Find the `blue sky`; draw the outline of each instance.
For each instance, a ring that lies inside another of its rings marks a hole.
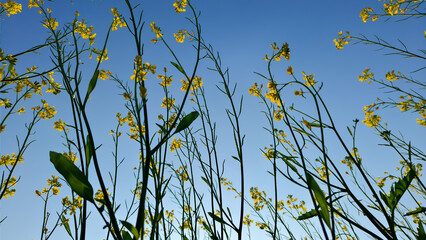
[[[378,96],[383,96],[383,91],[376,86],[359,82],[357,77],[367,67],[371,67],[375,74],[384,78],[386,72],[393,69],[407,73],[417,69],[419,62],[394,56],[385,56],[374,47],[361,45],[345,46],[344,50],[336,50],[333,41],[339,31],[350,31],[352,35],[363,34],[372,38],[376,35],[394,44],[399,40],[416,49],[424,46],[424,20],[362,22],[359,13],[366,5],[377,9],[380,2],[363,0],[351,1],[278,1],[274,0],[256,1],[193,1],[194,7],[201,12],[200,20],[203,38],[220,52],[223,64],[230,67],[231,83],[237,83],[237,96],[244,96],[242,127],[246,137],[247,194],[250,186],[263,186],[269,190],[271,182],[266,172],[269,167],[260,150],[269,144],[270,138],[261,127],[267,124],[262,113],[263,108],[258,99],[248,94],[248,90],[254,82],[263,82],[254,72],[266,73],[266,62],[262,60],[266,53],[271,54],[271,42],[281,44],[287,41],[291,50],[290,62],[280,62],[273,65],[274,76],[284,82],[291,80],[284,70],[291,64],[297,76],[301,78],[301,71],[315,75],[316,80],[325,83],[322,93],[342,132],[356,118],[363,119],[363,106],[373,103]],[[61,118],[71,122],[67,97],[46,95],[46,99],[57,108],[58,114],[54,119],[40,122],[32,139],[36,140],[24,155],[25,162],[18,167],[15,175],[22,176],[14,197],[2,200],[0,204],[0,218],[9,217],[0,226],[0,239],[37,239],[40,231],[42,210],[42,202],[33,192],[45,186],[45,179],[56,173],[48,158],[48,151],[63,151],[61,134],[52,128],[54,120]],[[157,65],[158,74],[164,66],[171,69],[171,55],[161,43],[155,45],[149,42],[155,35],[149,31],[149,23],[155,21],[161,28],[167,40],[188,68],[192,67],[195,55],[190,43],[177,44],[172,35],[182,28],[188,28],[190,24],[185,19],[189,14],[175,14],[171,1],[157,1],[142,1],[140,7],[144,10],[145,32],[145,50],[144,61]],[[109,133],[115,126],[115,112],[125,112],[123,97],[113,81],[99,81],[88,107],[95,129],[98,144],[103,144],[100,155],[106,159],[111,159],[112,142]],[[40,23],[41,18],[35,9],[27,9],[27,1],[17,1],[23,4],[22,13],[10,17],[4,16],[0,21],[0,45],[4,52],[11,54],[25,50],[34,45],[42,43],[47,36],[47,31]],[[120,1],[95,0],[91,1],[60,1],[48,4],[60,24],[72,21],[75,10],[90,24],[94,26],[97,36],[95,47],[101,48],[112,16],[110,9],[115,6],[124,16],[128,17],[125,5]],[[230,176],[235,166],[229,155],[236,154],[228,147],[232,142],[232,136],[229,132],[229,125],[221,119],[226,118],[224,107],[229,107],[224,97],[215,87],[219,78],[205,67],[212,67],[209,62],[203,60],[198,75],[203,77],[208,99],[218,125],[219,145],[221,149],[221,157],[230,163]],[[124,28],[112,33],[107,47],[109,58],[102,66],[123,79],[131,79],[135,47],[130,35]],[[378,175],[382,172],[381,167],[388,158],[392,159],[391,165],[398,160],[383,148],[378,148],[379,138],[372,130],[362,125],[360,129],[359,149],[365,153],[366,166]],[[400,110],[394,109],[383,113],[395,131],[404,131],[405,136],[424,147],[421,137],[426,132],[414,123],[415,119],[412,115],[391,114]],[[7,131],[0,136],[0,154],[16,151],[15,135],[22,136],[24,123],[30,119],[30,113],[14,117],[8,124]],[[35,60],[40,68],[51,66],[48,51],[41,50],[39,55],[34,54],[18,60],[22,70],[32,64]],[[153,110],[151,115],[154,119],[160,111],[162,93],[156,78],[151,78],[152,91],[148,91]],[[181,99],[179,75],[175,73],[175,98]],[[300,190],[286,185],[282,192],[283,197]],[[307,107],[303,99],[289,95],[288,100]],[[129,144],[121,148],[122,153],[133,152],[136,145]],[[96,230],[88,230],[93,239],[98,239]],[[95,60],[85,59],[89,70]],[[425,76],[424,71],[416,74],[420,80]],[[59,228],[57,233],[60,237],[65,231]],[[186,111],[190,111],[192,105],[188,105]],[[127,170],[123,169],[123,176]]]

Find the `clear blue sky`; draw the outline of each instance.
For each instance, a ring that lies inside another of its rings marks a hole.
[[[375,86],[360,83],[357,77],[367,67],[371,67],[377,76],[384,78],[386,72],[393,69],[407,73],[417,69],[419,63],[409,59],[404,60],[395,56],[383,56],[383,52],[376,52],[374,47],[361,45],[348,46],[343,50],[336,50],[333,41],[339,31],[349,31],[354,35],[361,33],[370,37],[376,35],[393,43],[399,40],[416,49],[424,46],[424,20],[410,20],[402,22],[389,21],[363,22],[358,14],[365,6],[378,7],[379,1],[356,0],[350,1],[288,1],[266,0],[229,1],[225,0],[209,1],[193,1],[194,7],[201,12],[202,37],[219,51],[224,65],[229,66],[231,82],[238,84],[237,96],[244,96],[242,123],[243,132],[247,135],[245,148],[246,160],[247,194],[251,186],[258,186],[268,190],[272,181],[266,171],[271,169],[260,152],[271,140],[262,127],[267,124],[262,113],[263,108],[258,99],[248,94],[248,90],[253,83],[262,81],[254,72],[266,73],[265,53],[271,54],[271,42],[281,44],[287,41],[291,50],[291,61],[273,65],[274,75],[285,81],[290,79],[285,70],[290,63],[300,79],[302,71],[315,75],[316,80],[324,83],[323,95],[342,132],[356,118],[363,119],[362,107],[374,102],[377,96],[383,96],[382,91]],[[18,167],[14,176],[21,176],[15,196],[0,201],[0,219],[7,216],[6,221],[0,225],[0,239],[38,239],[40,232],[43,202],[34,194],[34,190],[44,188],[46,179],[53,174],[58,175],[48,157],[49,150],[61,152],[65,150],[60,133],[52,128],[54,120],[61,118],[71,123],[68,99],[65,95],[52,96],[46,93],[45,98],[58,109],[58,114],[54,119],[40,122],[36,127],[33,143],[24,156],[25,162]],[[145,50],[144,61],[157,65],[159,73],[164,66],[172,70],[170,63],[171,55],[161,43],[155,45],[149,42],[155,35],[149,31],[149,23],[155,21],[161,28],[168,42],[175,48],[178,55],[189,68],[193,65],[194,53],[189,43],[179,44],[174,41],[173,34],[182,28],[188,28],[189,24],[183,19],[190,14],[175,15],[171,1],[148,1],[140,1],[144,11],[145,31]],[[115,127],[115,114],[119,111],[125,113],[123,98],[113,81],[99,81],[89,105],[92,120],[98,144],[103,144],[99,154],[106,161],[111,160],[112,142],[109,132]],[[0,47],[8,54],[14,54],[42,42],[48,35],[36,10],[27,8],[27,1],[17,1],[23,4],[22,13],[10,17],[4,16],[0,21]],[[64,22],[72,21],[75,10],[79,11],[81,17],[94,27],[97,34],[95,46],[100,49],[112,18],[111,8],[116,7],[126,18],[128,13],[122,1],[102,0],[88,1],[59,1],[47,4],[62,27]],[[234,150],[226,147],[233,143],[225,117],[224,107],[228,107],[223,95],[214,87],[218,81],[218,77],[206,69],[211,64],[204,60],[198,75],[203,77],[209,102],[218,125],[219,145],[222,159],[226,159],[230,164],[228,175],[232,175],[234,164],[230,157]],[[130,79],[135,51],[134,41],[124,28],[112,33],[107,47],[109,58],[102,66],[123,79]],[[372,130],[360,125],[360,136],[359,147],[366,154],[365,163],[377,176],[383,172],[380,168],[390,155],[382,148],[377,148],[378,138]],[[21,136],[25,132],[24,125],[30,118],[29,110],[24,116],[13,116],[13,120],[8,123],[6,132],[0,135],[0,153],[4,154],[16,151],[15,135]],[[415,118],[398,115],[387,121],[394,124],[394,129],[406,132],[407,139],[419,142],[425,131],[412,123]],[[19,60],[20,71],[33,64],[35,58],[40,68],[51,66],[48,51],[40,51],[41,55],[32,55]],[[152,78],[156,90],[149,92],[151,104],[160,108],[163,91],[157,86],[157,79]],[[287,184],[281,188],[282,199],[291,194],[300,193],[299,198],[305,195],[300,190]],[[122,145],[121,153],[125,156],[136,144]],[[99,239],[98,229],[89,229],[89,239]],[[129,163],[121,173],[124,180],[133,165]],[[60,239],[65,232],[61,227],[52,239]],[[180,87],[180,76],[175,72],[176,92]],[[304,100],[291,96],[287,100],[299,102]],[[403,127],[407,120],[413,127]],[[58,205],[51,201],[52,210]],[[150,116],[155,117],[159,112],[154,111]],[[176,98],[183,97],[177,91]],[[98,214],[93,210],[91,218]],[[32,103],[25,103],[26,108]],[[392,158],[393,163],[399,159]],[[56,74],[56,82],[60,80]],[[186,110],[190,112],[190,104]],[[86,59],[87,63],[94,62]]]

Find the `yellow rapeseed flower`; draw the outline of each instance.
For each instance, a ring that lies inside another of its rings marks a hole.
[[[9,18],[11,14],[12,15],[16,14],[22,10],[22,5],[14,1],[8,0],[7,1],[7,3],[0,3],[0,6],[4,8],[6,10],[6,14],[7,14]]]

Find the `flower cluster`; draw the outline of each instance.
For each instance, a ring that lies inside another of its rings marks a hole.
[[[373,103],[374,104],[368,105],[370,106],[365,106],[363,110],[365,115],[365,119],[362,122],[369,127],[377,127],[379,122],[381,121],[381,117],[378,115],[374,114],[374,108],[374,107],[377,105]],[[375,108],[377,111],[378,109],[378,107]]]
[[[84,19],[80,22],[81,21],[75,21],[74,26],[74,32],[79,34],[83,39],[89,39],[89,44],[92,45],[94,44],[95,36],[96,38],[96,33],[93,33],[94,29],[95,28],[91,25],[92,26],[88,27]]]
[[[150,22],[151,32],[154,32],[156,34],[156,38],[158,39],[162,37],[164,35],[161,32],[161,31],[160,27],[156,26],[156,22],[152,22],[151,24]]]
[[[12,189],[11,187],[15,186],[17,182],[16,178],[12,176],[9,181],[5,180],[3,182],[0,188],[2,191],[5,189],[4,193],[3,198],[8,198],[15,195],[16,189]]]
[[[266,194],[264,191],[260,191],[259,192],[258,187],[253,187],[251,188],[250,189],[250,193],[252,198],[254,202],[254,208],[257,212],[258,211],[262,210],[266,203]]]
[[[51,179],[47,179],[47,184],[48,188],[43,187],[42,191],[36,190],[35,192],[37,196],[42,197],[43,194],[49,196],[51,191],[53,195],[58,195],[60,192],[59,187],[63,186],[62,185],[59,181],[59,177],[58,177],[54,175],[53,174]]]
[[[13,166],[17,164],[18,163],[22,163],[23,161],[23,157],[21,156],[19,156],[14,153],[11,154],[1,155],[0,162],[0,166],[9,166],[7,165]]]
[[[187,168],[186,164],[185,166],[180,166],[177,170],[176,168],[175,172],[182,181],[184,182],[188,181],[189,177],[187,169]]]
[[[279,61],[283,58],[285,58],[288,62],[290,58],[290,50],[288,44],[289,43],[284,43],[281,48],[278,48],[277,44],[275,42],[271,44],[271,46],[274,52],[278,51],[276,52],[278,53],[274,54],[274,59],[275,61]],[[266,58],[268,59],[267,56]]]
[[[202,78],[197,76],[195,76],[192,80],[192,82],[190,88],[188,89],[190,81],[186,81],[183,79],[181,79],[182,85],[181,90],[184,92],[190,90],[188,91],[193,91],[198,92],[198,88],[200,88],[203,84]],[[193,93],[190,94],[193,95]]]
[[[335,42],[336,49],[340,50],[343,49],[343,46],[349,44],[350,40],[349,39],[351,38],[348,31],[344,32],[346,33],[346,36],[343,36],[343,34],[341,30],[338,34],[338,38],[333,40],[334,44]]]
[[[82,207],[82,199],[81,197],[77,195],[71,201],[69,196],[66,196],[66,197],[62,199],[62,204],[66,209],[64,210],[64,214],[68,214],[68,209],[69,211],[69,215],[75,215],[77,209],[81,209]]]
[[[190,37],[188,36],[190,36],[187,30],[179,30],[178,33],[174,33],[174,36],[177,42],[179,43],[183,43],[186,36]]]
[[[56,111],[54,106],[48,106],[50,105],[46,102],[47,101],[42,99],[41,102],[43,103],[43,107],[37,106],[32,108],[33,111],[38,111],[38,114],[40,118],[44,119],[48,119],[53,118],[57,111]]]
[[[259,88],[257,83],[254,83],[254,84],[249,90],[250,95],[253,95],[257,97],[260,97],[261,92],[262,94],[263,83],[262,85],[261,83]]]
[[[111,26],[112,31],[113,31],[117,30],[117,26],[120,26],[120,28],[124,27],[128,26],[127,25],[122,15],[118,13],[118,12],[117,8],[112,8],[111,11],[113,13],[114,17],[113,22]]]
[[[147,62],[142,64],[142,59],[140,55],[138,55],[135,57],[134,64],[134,73],[131,77],[132,80],[135,80],[135,78],[137,82],[146,80],[147,79],[146,77],[149,72],[150,72],[153,74],[157,73],[156,72],[156,65],[152,65]]]
[[[277,88],[277,83],[273,82],[268,82],[267,86],[268,90],[268,91],[265,95],[265,97],[271,101],[272,103],[276,103],[279,107],[281,104],[278,91]]]
[[[158,79],[162,79],[162,82],[160,84],[162,87],[171,86],[171,84],[173,80],[172,76],[167,77],[167,75],[158,75],[157,77]]]
[[[362,73],[364,75],[358,76],[359,81],[362,82],[367,82],[369,84],[371,83],[370,79],[373,79],[374,75],[371,71],[370,73],[370,68],[366,68]]]
[[[102,191],[103,190],[98,189],[96,193],[95,194],[95,200],[98,201],[98,205],[102,205],[103,203],[101,202],[104,202],[104,195]],[[110,195],[109,191],[108,193],[108,188],[106,188],[108,198]]]
[[[186,8],[188,4],[188,0],[176,0],[173,4],[174,9],[175,7],[175,12],[177,13],[186,12],[186,11],[185,7]]]
[[[306,82],[305,84],[304,82],[304,85],[309,87],[313,86],[316,82],[314,79],[314,74],[308,75],[307,76],[303,70],[302,73],[304,75],[303,78]]]
[[[0,13],[3,13],[1,12],[6,11],[6,15],[7,14],[9,18],[11,14],[12,15],[19,13],[22,9],[22,5],[14,1],[8,0],[7,1],[6,3],[1,3],[0,1],[0,7],[4,8],[2,9],[0,9]]]
[[[182,140],[180,139],[176,139],[174,136],[173,140],[170,145],[170,149],[168,149],[172,152],[176,151],[174,150],[177,149],[181,148],[182,142]]]

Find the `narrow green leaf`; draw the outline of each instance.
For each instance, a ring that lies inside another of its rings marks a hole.
[[[192,123],[199,115],[200,114],[196,111],[193,111],[187,115],[181,120],[176,128],[175,134],[189,127]]]
[[[61,218],[62,225],[64,226],[66,230],[70,237],[71,236],[72,238],[72,235],[69,224],[66,218],[64,218],[66,217],[62,215]]]
[[[201,177],[202,180],[207,183],[207,185],[211,186],[210,185],[210,182],[208,181],[209,180],[204,177]]]
[[[348,126],[347,129],[351,136],[353,136],[353,135],[351,130]]]
[[[419,222],[418,231],[417,240],[425,240],[426,238],[426,234],[422,224],[420,220]]]
[[[90,138],[89,135],[87,135],[86,140],[85,152],[86,160],[86,166],[88,166],[90,162],[91,158],[93,155],[94,146],[93,143]]]
[[[81,172],[79,168],[74,165],[71,161],[61,154],[56,152],[50,151],[50,160],[54,165],[56,169],[65,179],[70,186],[72,190],[85,199],[90,202],[94,203],[93,194],[93,189],[86,176]]]
[[[408,216],[420,213],[422,213],[426,212],[426,207],[420,207],[416,208],[416,209],[405,214],[404,216]]]
[[[98,78],[99,74],[99,70],[96,70],[93,75],[89,83],[89,85],[87,91],[87,92],[83,105],[84,106],[89,98],[90,95],[94,89],[97,83]]]
[[[317,213],[315,209],[313,209],[309,211],[304,213],[297,218],[297,220],[305,220],[311,218],[318,215],[317,214]]]
[[[208,214],[213,220],[223,224],[227,224],[226,223],[221,217],[217,216],[211,212],[208,212]]]
[[[9,61],[9,64],[7,73],[10,73],[15,65],[15,62],[13,62]]]
[[[167,130],[164,126],[160,125],[157,123],[155,124],[160,128],[163,133],[166,133],[167,131]]]
[[[207,232],[211,233],[211,229],[210,228],[207,224],[207,223],[203,221],[202,224],[207,231]]]
[[[170,63],[179,71],[184,74],[184,71],[182,67],[176,63],[171,61]]]
[[[325,195],[323,191],[322,191],[317,183],[313,177],[308,173],[307,172],[306,178],[308,186],[313,190],[316,199],[319,205],[322,216],[320,213],[320,215],[325,221],[328,226],[331,227],[330,216],[328,207]]]
[[[283,155],[282,153],[281,155],[281,159],[285,162],[287,166],[291,168],[293,171],[297,173],[298,171],[296,167],[289,161],[292,161],[293,160],[292,157]]]
[[[136,239],[140,238],[139,237],[139,233],[135,226],[134,226],[130,223],[126,221],[120,221],[123,225],[125,227],[131,232]]]

